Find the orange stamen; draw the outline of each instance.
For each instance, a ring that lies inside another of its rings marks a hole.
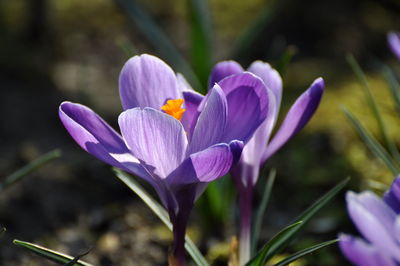
[[[160,108],[166,113],[178,120],[181,120],[182,116],[185,111],[185,109],[181,108],[182,103],[183,105],[184,100],[182,99],[170,99],[172,100],[168,100],[165,105],[164,105]]]

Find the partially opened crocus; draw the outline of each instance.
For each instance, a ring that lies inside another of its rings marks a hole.
[[[347,210],[353,222],[361,234],[365,238],[360,238],[345,234],[339,235],[339,245],[342,252],[353,264],[363,266],[396,266],[400,264],[400,177],[397,177],[382,199],[370,191],[366,191],[361,193],[348,192],[346,196],[347,206]]]
[[[298,98],[290,109],[276,134],[271,139],[271,133],[276,124],[281,102],[282,92],[282,80],[278,72],[267,63],[259,61],[255,61],[248,67],[247,71],[254,74],[262,79],[268,94],[271,95],[270,108],[267,117],[244,148],[239,163],[231,172],[238,193],[241,213],[240,238],[240,260],[242,265],[249,259],[250,255],[251,212],[252,206],[253,190],[258,178],[261,166],[290,139],[300,131],[308,122],[316,110],[318,106],[322,96],[324,88],[324,83],[322,78],[316,79],[308,89]],[[236,61],[225,61],[217,64],[213,69],[210,79],[209,85],[218,84],[222,85],[228,83],[232,76],[245,71]]]
[[[229,78],[229,90],[222,85],[215,84],[205,97],[193,91],[181,75],[177,75],[161,60],[151,55],[142,55],[131,58],[122,69],[119,82],[121,102],[124,109],[118,119],[121,135],[117,132],[89,108],[79,104],[65,102],[60,105],[59,115],[64,125],[73,138],[82,148],[102,161],[141,177],[153,186],[170,215],[174,233],[174,244],[171,260],[174,265],[185,265],[184,238],[187,221],[194,202],[203,191],[208,183],[226,174],[239,159],[244,143],[250,139],[255,131],[267,116],[269,109],[269,96],[261,79],[250,73],[240,73]]]
[[[396,32],[389,32],[387,36],[389,46],[391,50],[400,61],[400,34]]]

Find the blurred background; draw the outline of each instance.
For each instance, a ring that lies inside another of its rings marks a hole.
[[[325,192],[349,175],[352,179],[348,188],[355,190],[372,189],[381,194],[394,178],[381,161],[373,156],[342,114],[342,105],[352,111],[374,135],[377,131],[377,126],[366,104],[361,87],[345,59],[345,54],[352,53],[367,74],[372,91],[387,124],[389,136],[398,144],[400,131],[398,115],[379,67],[383,63],[391,66],[396,73],[400,73],[400,63],[389,50],[386,38],[387,32],[400,30],[400,3],[396,0],[279,0],[257,0],[239,1],[217,0],[202,1],[180,0],[67,0],[0,0],[0,175],[0,182],[15,171],[46,152],[58,148],[62,153],[61,157],[48,163],[19,182],[0,192],[0,224],[8,229],[0,240],[0,265],[54,265],[12,244],[14,238],[33,242],[75,256],[92,248],[85,260],[96,265],[165,265],[167,252],[172,236],[168,230],[134,193],[115,177],[109,166],[86,154],[70,137],[59,121],[57,111],[59,104],[66,100],[81,103],[90,107],[117,129],[117,116],[122,111],[118,91],[118,74],[127,59],[135,54],[146,53],[157,55],[186,76],[194,88],[204,92],[208,74],[213,64],[220,60],[235,59],[245,67],[255,60],[268,61],[280,71],[284,81],[283,104],[280,115],[280,121],[293,102],[318,76],[325,79],[326,91],[318,111],[307,127],[268,162],[265,174],[259,179],[259,195],[263,193],[269,169],[276,168],[277,176],[271,199],[264,218],[260,244],[267,240]],[[239,215],[235,206],[235,195],[228,177],[205,194],[193,213],[188,232],[213,265],[226,265],[230,242],[236,231],[235,219]],[[343,192],[319,214],[285,252],[289,253],[335,237],[338,232],[356,233],[346,213]],[[295,265],[346,265],[345,259],[334,244],[301,260]],[[152,189],[143,184],[152,193]]]

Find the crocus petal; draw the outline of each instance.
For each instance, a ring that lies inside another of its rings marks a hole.
[[[249,66],[248,71],[256,75],[262,79],[267,87],[272,90],[273,93],[275,97],[275,109],[276,107],[275,116],[275,120],[278,115],[280,107],[282,94],[282,81],[281,77],[277,71],[271,67],[271,65],[265,62],[259,61],[255,61]]]
[[[192,91],[184,91],[183,93],[184,101],[184,105],[185,111],[183,114],[181,121],[184,127],[186,132],[192,132],[193,128],[192,128],[196,122],[199,115],[199,113],[198,108],[200,104],[204,97],[204,96],[196,92]]]
[[[398,176],[393,182],[389,190],[385,193],[384,198],[384,200],[393,210],[395,212],[398,214],[400,214],[400,176]]]
[[[229,143],[229,146],[233,156],[233,159],[232,166],[236,164],[239,160],[241,158],[241,154],[244,147],[244,143],[242,141],[234,140]],[[196,187],[196,199],[204,192],[207,186],[207,183],[199,183]]]
[[[396,218],[396,220],[394,226],[394,235],[396,239],[398,242],[399,244],[400,242],[400,218],[399,214]]]
[[[231,164],[235,165],[238,162],[241,157],[244,146],[244,142],[242,141],[236,140],[232,140],[229,144],[231,151],[233,155],[233,163]]]
[[[191,136],[191,140],[188,151],[188,155],[205,149],[215,144],[220,143],[226,126],[227,118],[227,102],[224,94],[220,87],[216,84],[212,89],[207,95],[198,108],[201,112],[197,120],[197,122],[193,130],[193,134]]]
[[[276,134],[268,145],[263,156],[262,162],[264,162],[278,150],[290,139],[302,129],[307,123],[309,121],[316,110],[320,102],[323,93],[324,87],[324,82],[322,78],[317,78],[312,84],[309,89],[304,92],[296,101],[290,109],[285,118],[280,128]]]
[[[113,129],[101,118],[89,108],[82,105],[69,102],[63,102],[59,108],[59,116],[66,129],[77,143],[86,151],[103,161],[116,167],[118,167],[147,179],[150,178],[134,156],[130,152],[120,135]]]
[[[400,36],[399,34],[394,32],[390,32],[387,37],[388,39],[388,43],[391,50],[396,56],[400,61]]]
[[[177,73],[176,76],[179,88],[181,92],[189,91],[191,92],[195,92],[194,90],[186,79],[181,73]]]
[[[380,198],[375,194],[369,191],[365,191],[357,194],[351,193],[347,196],[347,200],[356,201],[366,209],[370,213],[375,217],[379,218],[379,220],[388,232],[392,232],[394,228],[394,224],[396,217],[396,215],[392,209]]]
[[[374,198],[373,193],[365,192],[358,195],[352,192],[348,192],[346,196],[348,212],[352,220],[362,235],[383,254],[386,254],[400,261],[400,248],[397,244],[393,235],[393,227],[394,221],[391,217],[391,210],[388,206],[386,210],[384,207],[386,205],[382,202],[378,203],[379,201]],[[392,226],[388,225],[392,219]],[[378,208],[384,208],[381,210]]]
[[[159,111],[167,99],[177,99],[182,97],[175,74],[171,68],[159,58],[145,54],[140,56],[135,56],[128,60],[121,71],[119,79],[120,95],[121,100],[124,110],[136,107],[151,107]]]
[[[231,167],[234,160],[234,155],[233,155],[229,144],[221,143],[222,144],[217,144],[199,152],[192,154],[168,177],[167,181],[172,185],[184,185],[204,182],[208,183],[226,174]]]
[[[395,266],[397,265],[393,260],[388,257],[383,255],[373,246],[363,240],[359,238],[355,238],[349,235],[341,234],[339,237],[339,246],[343,254],[354,264],[360,266],[380,266],[384,265],[391,266]]]
[[[246,144],[243,150],[239,163],[233,168],[231,172],[236,184],[240,187],[246,188],[246,187],[255,185],[258,179],[261,163],[261,161],[275,122],[274,113],[277,110],[273,107],[275,106],[273,94],[269,96],[270,101],[269,105],[269,109],[267,117],[264,122],[260,125],[251,138]],[[268,90],[268,94],[272,94],[272,90]]]
[[[267,142],[268,138],[266,132],[266,127],[262,124],[256,131],[253,136],[250,140],[245,146],[242,152],[242,155],[238,164],[232,169],[231,173],[237,184],[244,187],[253,186],[256,184],[258,178],[261,162],[262,156],[264,152]]]
[[[215,68],[212,69],[209,81],[209,88],[213,88],[214,84],[231,75],[240,73],[244,71],[244,69],[237,62],[233,61],[222,61],[224,62],[220,62],[213,67]]]
[[[125,140],[127,145],[131,151],[145,166],[147,170],[161,178],[165,178],[183,161],[187,145],[187,139],[182,124],[177,120],[171,116],[151,108],[139,109],[141,108],[135,108],[124,111],[119,117],[119,123],[122,135]]]
[[[268,91],[263,82],[260,78],[249,72],[245,72],[230,76],[222,80],[218,83],[226,95],[228,106],[228,118],[223,141],[228,143],[230,140],[237,139],[246,142],[250,139],[254,132],[266,118],[270,102]]]

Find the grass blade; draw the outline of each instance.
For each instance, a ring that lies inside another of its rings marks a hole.
[[[345,57],[348,63],[357,77],[360,83],[365,95],[366,100],[378,125],[379,130],[382,137],[392,156],[396,158],[400,158],[400,154],[395,144],[392,140],[388,135],[386,127],[379,109],[374,97],[373,97],[370,86],[364,73],[359,65],[355,59],[352,55],[349,54]]]
[[[329,202],[335,196],[345,187],[349,180],[349,178],[347,178],[341,182],[334,187],[325,194],[315,202],[308,208],[297,218],[293,224],[296,224],[296,222],[303,222],[291,230],[289,231],[282,237],[272,246],[269,249],[265,257],[265,261],[267,261],[282,250],[289,245],[290,241],[299,233],[315,214]],[[259,265],[258,263],[253,265]]]
[[[203,89],[207,89],[208,77],[211,69],[212,63],[212,31],[211,20],[208,7],[207,0],[187,0],[188,4],[190,21],[191,25],[190,29],[191,33],[191,50],[192,64],[195,72],[199,78]],[[206,90],[203,90],[202,93],[206,93]]]
[[[169,215],[163,206],[162,206],[145,191],[145,190],[133,177],[119,169],[113,168],[114,171],[117,177],[123,182],[144,201],[147,206],[155,213],[168,228],[172,231],[172,225],[169,219]],[[207,262],[191,239],[186,235],[185,240],[185,248],[196,263],[198,265],[203,266],[207,266],[208,264]]]
[[[377,140],[373,138],[361,124],[353,115],[349,110],[343,108],[343,111],[346,116],[356,131],[363,141],[369,148],[374,155],[382,160],[386,165],[391,172],[396,176],[400,171],[400,169],[396,162],[395,163],[390,155],[382,146]]]
[[[307,255],[311,253],[320,249],[338,242],[338,239],[334,239],[334,240],[327,241],[313,246],[300,251],[295,253],[288,257],[282,260],[276,264],[273,265],[275,266],[282,266],[289,265],[290,263],[295,261],[302,257]]]
[[[4,227],[0,229],[0,239],[6,231],[6,228]]]
[[[383,65],[383,68],[382,73],[387,81],[388,84],[395,103],[397,112],[400,112],[400,85],[395,76],[393,72],[390,68],[389,66]]]
[[[120,170],[116,168],[113,168],[114,171],[118,178],[122,181],[134,192],[141,198],[144,202],[161,220],[171,231],[172,229],[172,225],[170,221],[169,216],[167,212],[164,207],[163,207],[145,191],[145,189],[131,176]]]
[[[36,159],[12,174],[6,177],[4,182],[0,184],[0,191],[4,190],[5,189],[11,185],[21,180],[21,179],[37,169],[41,167],[47,163],[61,156],[61,154],[60,150],[56,149],[45,154]]]
[[[115,0],[122,8],[125,11],[129,18],[133,20],[135,24],[148,40],[160,53],[174,68],[178,72],[182,73],[187,79],[195,89],[200,90],[201,86],[198,80],[191,67],[162,30],[156,23],[152,18],[142,7],[136,0]]]
[[[138,52],[135,46],[127,40],[123,39],[121,39],[116,41],[116,45],[119,47],[126,57],[130,58],[131,57],[137,54],[138,54]]]
[[[299,221],[292,224],[282,230],[273,237],[270,241],[266,243],[262,249],[258,252],[256,256],[251,259],[246,265],[247,266],[258,266],[265,265],[268,259],[270,252],[272,249],[276,249],[276,246],[279,246],[282,241],[286,239],[287,239],[287,235],[290,234],[295,231],[300,227],[303,222]]]
[[[85,256],[90,253],[91,249],[89,249],[89,250],[77,256],[67,263],[62,266],[74,266],[80,259],[81,258]]]
[[[276,69],[282,77],[283,77],[286,72],[287,67],[296,53],[297,53],[297,49],[295,46],[291,45],[288,45],[281,57],[280,58]]]
[[[57,263],[64,265],[74,260],[74,257],[55,251],[35,244],[23,241],[17,240],[15,239],[13,242],[14,244],[27,249],[32,252],[40,256]],[[86,262],[79,260],[74,263],[69,265],[74,266],[92,266],[92,265]]]
[[[228,176],[226,176],[208,184],[206,189],[203,195],[196,204],[200,211],[201,217],[205,226],[209,230],[214,230],[216,225],[223,226],[230,217],[232,210],[235,197],[235,191],[233,186],[232,181]]]
[[[275,2],[264,8],[264,9],[261,13],[256,19],[254,23],[246,29],[244,33],[240,35],[235,43],[232,53],[234,58],[240,58],[248,53],[256,39],[259,37],[261,32],[265,29],[266,25],[270,22],[273,17],[273,14],[275,14],[275,6],[277,1],[273,1]]]
[[[252,248],[251,254],[254,254],[256,249],[259,237],[261,230],[262,223],[265,211],[268,204],[271,193],[275,179],[276,175],[276,169],[272,169],[269,174],[263,194],[260,204],[256,213],[254,222],[252,240]]]
[[[297,216],[296,221],[300,221],[300,220],[304,222],[303,226],[321,209],[328,203],[332,200],[332,198],[336,196],[347,184],[349,182],[350,178],[346,178],[330,190],[315,202],[308,208],[298,217]]]

